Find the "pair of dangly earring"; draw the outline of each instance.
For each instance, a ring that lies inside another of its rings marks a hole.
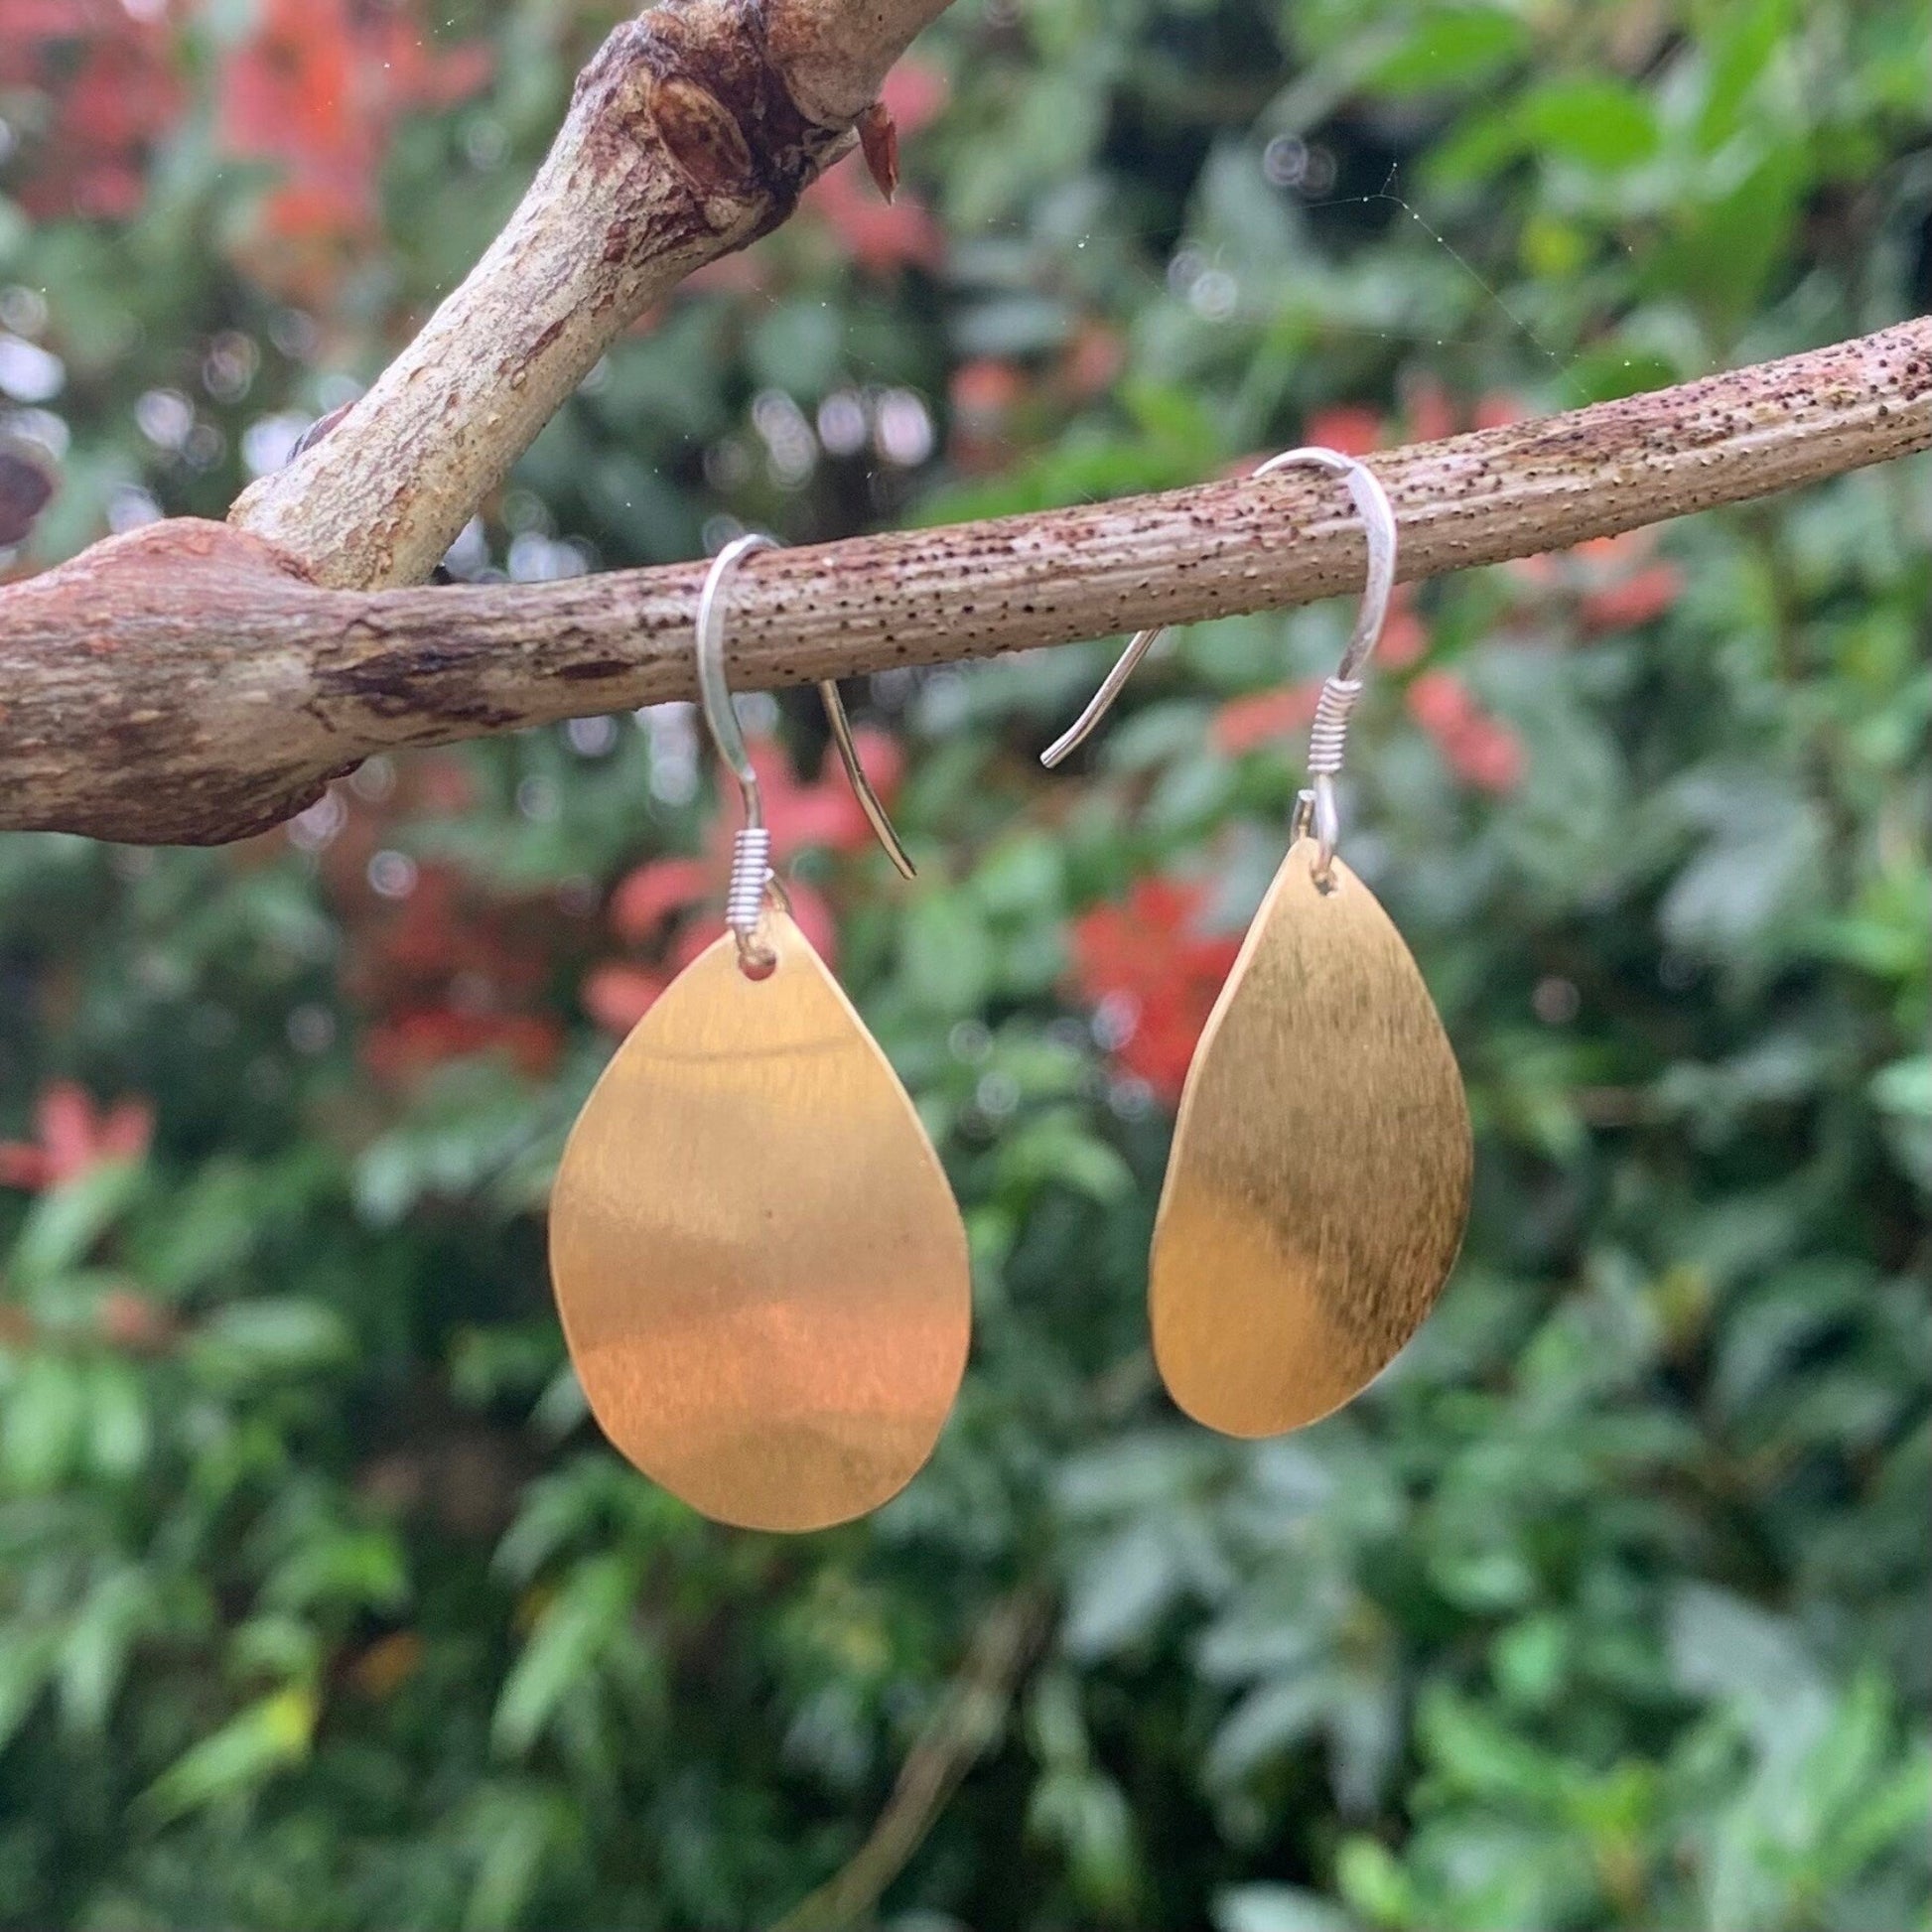
[[[614,1444],[643,1471],[707,1515],[752,1529],[813,1530],[865,1513],[894,1495],[927,1459],[966,1366],[972,1305],[966,1234],[934,1150],[883,1052],[788,913],[723,666],[723,597],[738,563],[772,540],[750,535],[720,552],[701,596],[696,628],[702,710],[744,799],[722,936],[661,995],[607,1067],[570,1136],[552,1194],[550,1264],[567,1341],[593,1412]],[[1325,449],[1279,455],[1255,475],[1311,464],[1344,476],[1368,535],[1367,589],[1340,668],[1322,687],[1290,850],[1260,908],[1200,1039],[1185,1083],[1153,1238],[1149,1298],[1156,1360],[1172,1396],[1194,1419],[1236,1437],[1262,1437],[1305,1425],[1343,1405],[1384,1367],[1427,1315],[1452,1264],[1466,1217],[1473,1160],[1468,1115],[1452,1052],[1412,956],[1373,896],[1338,858],[1335,794],[1349,717],[1393,592],[1397,526],[1381,485],[1367,466]],[[912,870],[861,768],[835,684],[819,685],[837,747],[865,812],[903,875]],[[1053,765],[1088,736],[1162,629],[1138,632],[1077,723],[1043,757]]]

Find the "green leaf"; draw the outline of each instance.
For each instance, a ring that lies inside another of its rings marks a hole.
[[[199,1327],[193,1347],[206,1373],[241,1381],[303,1373],[340,1364],[352,1356],[354,1344],[339,1312],[319,1303],[287,1296],[234,1303],[219,1310]]]
[[[1130,1528],[1104,1544],[1079,1565],[1070,1591],[1060,1640],[1066,1653],[1075,1660],[1090,1660],[1116,1654],[1143,1639],[1188,1586],[1188,1573],[1174,1539],[1158,1523],[1145,1523]]]
[[[22,1630],[18,1623],[0,1627],[0,1749],[4,1749],[29,1717],[55,1670],[60,1648],[59,1634],[49,1630]]]
[[[114,1223],[126,1212],[143,1186],[145,1169],[140,1163],[106,1162],[40,1195],[23,1223],[11,1257],[10,1272],[19,1285],[30,1293],[82,1264]]]
[[[636,1580],[631,1566],[620,1556],[608,1555],[587,1560],[572,1571],[539,1615],[526,1645],[503,1684],[491,1723],[491,1741],[498,1754],[518,1758],[530,1752],[572,1690],[588,1683],[631,1616],[636,1592]]]
[[[320,1705],[315,1691],[305,1687],[287,1687],[244,1709],[220,1728],[189,1749],[138,1797],[136,1808],[150,1824],[165,1825],[212,1805],[247,1797],[280,1772],[305,1761],[311,1749]]]
[[[1517,109],[1517,128],[1524,143],[1540,157],[1574,163],[1593,172],[1614,173],[1637,167],[1653,158],[1661,144],[1655,115],[1648,101],[1633,88],[1605,77],[1582,77],[1545,83],[1525,94]]]
[[[1214,1897],[1213,1920],[1216,1932],[1356,1932],[1356,1923],[1339,1905],[1312,1891],[1268,1882],[1226,1887]]]
[[[85,1368],[73,1359],[43,1352],[27,1356],[12,1379],[0,1417],[0,1466],[8,1485],[28,1494],[45,1493],[64,1480],[77,1459],[87,1416]]]
[[[1001,1181],[1028,1194],[1046,1184],[1059,1184],[1101,1202],[1119,1201],[1132,1193],[1135,1183],[1132,1171],[1116,1148],[1085,1129],[1077,1112],[1057,1109],[1025,1123],[1007,1136],[999,1151]]]
[[[1323,1671],[1317,1670],[1264,1684],[1239,1703],[1215,1733],[1203,1767],[1210,1782],[1233,1783],[1249,1775],[1254,1769],[1315,1731],[1327,1713],[1335,1687]]]
[[[263,1605],[289,1612],[312,1612],[324,1606],[394,1614],[406,1604],[409,1594],[406,1557],[395,1535],[384,1528],[325,1530],[310,1533],[268,1577],[262,1590]]]
[[[61,1642],[57,1666],[62,1716],[70,1732],[96,1736],[104,1730],[115,1696],[123,1683],[135,1641],[160,1622],[160,1607],[151,1576],[132,1567],[115,1571],[92,1586]]]
[[[1417,1923],[1417,1901],[1409,1879],[1388,1848],[1372,1838],[1356,1835],[1343,1841],[1336,1859],[1336,1883],[1344,1901],[1356,1915],[1375,1926],[1398,1927]]]
[[[990,938],[962,893],[929,889],[914,900],[906,914],[901,932],[899,969],[909,1001],[920,1011],[942,1018],[962,1016],[978,1009],[995,972]]]
[[[1521,17],[1497,7],[1443,6],[1426,8],[1406,29],[1403,40],[1369,68],[1364,84],[1377,91],[1401,95],[1467,87],[1490,79],[1519,59],[1529,49],[1529,31]]]

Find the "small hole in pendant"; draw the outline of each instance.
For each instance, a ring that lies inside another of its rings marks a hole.
[[[775,971],[778,963],[775,953],[767,949],[760,947],[741,950],[739,961],[740,970],[747,979],[754,982],[761,982],[770,978]]]
[[[1331,866],[1324,870],[1317,861],[1311,869],[1311,878],[1317,892],[1321,897],[1330,897],[1340,889],[1340,881]]]

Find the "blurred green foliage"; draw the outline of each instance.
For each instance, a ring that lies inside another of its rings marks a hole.
[[[0,1923],[15,1927],[739,1928],[771,1923],[855,1855],[914,1749],[963,1780],[884,1891],[890,1924],[1296,1932],[1895,1932],[1928,1919],[1928,921],[1932,491],[1921,460],[1582,554],[1431,585],[1362,710],[1349,845],[1421,958],[1468,1077],[1480,1144],[1474,1224],[1443,1308],[1399,1364],[1348,1412],[1290,1441],[1238,1446],[1181,1424],[1153,1381],[1140,1297],[1178,1037],[1280,856],[1300,750],[1270,695],[1331,663],[1345,611],[1207,626],[1152,666],[1086,768],[1047,780],[1031,763],[1102,662],[1097,647],[875,684],[871,712],[906,749],[897,811],[922,872],[901,889],[875,855],[804,841],[796,870],[836,918],[841,975],[917,1097],[962,1200],[976,1261],[974,1365],[931,1469],[869,1523],[791,1543],[712,1529],[620,1464],[586,1422],[547,1299],[541,1205],[563,1129],[673,938],[605,916],[609,891],[704,844],[717,813],[681,712],[369,767],[292,829],[232,852],[147,854],[51,836],[0,840]],[[741,522],[798,538],[1182,483],[1308,434],[1396,439],[1618,393],[1866,331],[1932,304],[1932,32],[1922,0],[961,0],[897,78],[910,203],[888,213],[851,173],[615,350],[451,557],[458,575],[542,576],[687,555]],[[483,244],[539,154],[610,9],[545,0],[440,10],[432,53],[396,9],[76,5],[0,56],[0,436],[58,461],[63,487],[16,571],[157,511],[212,514],[317,412],[345,398]],[[1047,1606],[964,1725],[947,1691],[976,1635],[1018,1603]],[[278,74],[363,63],[362,119],[264,115]],[[757,710],[805,771],[823,753],[811,705]],[[102,60],[123,116],[86,122]]]

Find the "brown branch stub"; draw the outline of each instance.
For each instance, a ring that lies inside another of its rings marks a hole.
[[[332,434],[239,497],[229,519],[299,560],[321,584],[361,589],[421,582],[505,472],[622,331],[697,267],[754,239],[788,216],[802,189],[845,149],[892,63],[944,0],[674,0],[617,28],[580,76],[564,128],[510,222],[474,270]]]
[[[235,839],[300,806],[334,773],[384,747],[437,744],[695,694],[692,627],[703,563],[551,584],[350,593],[309,585],[293,560],[226,526],[178,522],[110,541],[47,575],[0,592],[0,827],[63,829],[151,844]],[[1360,529],[1333,480],[1293,473],[1023,517],[883,535],[753,559],[734,585],[728,646],[733,687],[750,689],[996,653],[1301,603],[1354,588],[1364,566]],[[1851,343],[1578,411],[1375,456],[1401,524],[1400,575],[1413,579],[1515,558],[1787,488],[1932,447],[1932,319],[1922,318]]]
[[[1051,1605],[1045,1590],[1024,1585],[996,1602],[975,1629],[960,1671],[903,1760],[889,1803],[853,1859],[772,1926],[772,1932],[839,1932],[871,1922],[882,1897],[917,1852],[962,1780],[1001,1737],[1014,1697],[1041,1645]]]
[[[298,614],[310,612],[316,595],[290,561],[225,524],[180,518],[107,539],[69,562],[0,592],[0,770],[13,807],[0,821],[149,843],[214,843],[265,830],[313,802],[333,775],[358,761],[353,748],[332,751],[334,733],[310,708],[312,685]],[[280,644],[265,640],[262,621],[278,612],[293,618]]]

